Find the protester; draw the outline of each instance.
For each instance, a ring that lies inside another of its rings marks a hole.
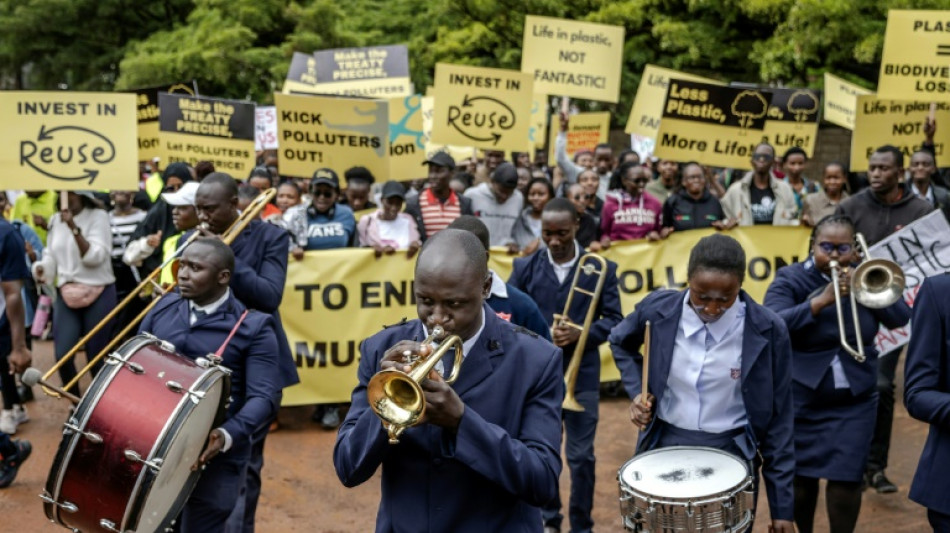
[[[513,152],[512,154],[513,164],[518,168],[523,168],[529,170],[529,174],[533,166],[531,160],[529,152]]]
[[[524,199],[521,193],[516,189],[518,177],[515,167],[509,162],[499,164],[492,174],[490,182],[480,184],[466,191],[464,196],[471,200],[473,214],[481,219],[489,229],[492,246],[506,246],[513,245],[512,230],[516,221],[522,210],[524,203]]]
[[[463,195],[465,191],[471,187],[474,180],[474,176],[467,172],[455,172],[450,179],[450,187],[457,196]]]
[[[750,463],[756,493],[760,470],[766,486],[771,522],[769,530],[778,533],[793,533],[793,477],[795,465],[791,384],[791,347],[786,326],[776,314],[755,302],[741,287],[747,267],[745,253],[737,241],[720,233],[702,238],[690,252],[687,270],[688,288],[682,291],[664,290],[651,293],[610,333],[610,343],[625,389],[631,398],[630,419],[640,429],[637,453],[673,446],[707,446],[717,448]],[[641,393],[644,370],[640,351],[644,341],[647,321],[651,324],[649,354],[648,391],[645,398]]]
[[[475,185],[477,185],[488,182],[491,176],[499,165],[505,162],[505,152],[501,150],[483,150],[483,163],[479,164],[475,163],[474,169],[470,168],[467,170],[475,176]]]
[[[868,161],[869,187],[842,201],[836,209],[836,214],[845,215],[853,220],[856,231],[862,234],[867,241],[868,245],[872,245],[933,210],[933,206],[926,201],[917,197],[899,183],[904,173],[904,155],[899,149],[889,144],[874,150]],[[879,356],[877,385],[879,396],[876,425],[864,481],[879,493],[894,493],[898,488],[884,475],[888,460],[894,404],[894,382],[900,349]]]
[[[905,326],[910,318],[910,309],[902,299],[883,309],[869,308],[859,304],[856,310],[861,329],[857,333],[850,315],[844,323],[845,335],[853,348],[860,342],[867,360],[858,362],[840,343],[840,329],[836,317],[838,309],[830,264],[839,263],[838,282],[842,308],[851,291],[852,268],[859,262],[852,221],[845,216],[831,215],[820,220],[812,232],[809,257],[804,261],[779,269],[765,296],[764,305],[780,316],[788,328],[792,345],[792,392],[795,414],[795,521],[801,533],[812,533],[820,479],[827,479],[826,497],[830,531],[834,533],[850,533],[854,531],[861,505],[861,486],[875,424],[877,405],[877,351],[873,343],[880,326],[890,329]]]
[[[610,174],[616,165],[612,148],[609,144],[598,144],[595,148],[592,155],[592,161],[590,165],[584,165],[579,162],[575,163],[570,161],[567,156],[567,134],[569,123],[569,116],[562,112],[559,116],[561,130],[555,139],[555,153],[558,166],[564,174],[564,182],[560,187],[565,187],[570,184],[576,183],[581,172],[587,169],[594,169],[600,178],[598,190],[595,194],[602,200],[606,200]]]
[[[599,251],[601,247],[599,239],[600,237],[599,214],[596,219],[589,213],[589,196],[583,187],[579,184],[571,184],[567,190],[567,198],[575,207],[579,218],[577,231],[575,237],[580,244],[582,248],[588,248],[592,251]]]
[[[528,331],[503,322],[483,301],[491,287],[483,245],[469,232],[449,228],[428,240],[416,263],[414,286],[419,319],[392,326],[360,343],[359,382],[352,395],[352,407],[338,433],[334,454],[334,464],[338,477],[347,488],[361,485],[381,469],[381,498],[376,521],[376,531],[466,532],[538,530],[541,519],[539,508],[557,496],[561,465],[559,412],[563,396],[560,350]],[[367,384],[378,371],[391,368],[407,372],[404,352],[426,356],[432,348],[418,343],[436,326],[442,326],[448,334],[457,335],[463,340],[465,361],[455,385],[447,386],[438,370],[421,382],[426,408],[422,423],[401,433],[398,444],[389,444],[386,430],[368,404]]]
[[[203,181],[205,177],[215,172],[214,164],[210,161],[200,161],[195,164],[194,170],[195,176],[195,180],[199,182]],[[272,176],[276,176],[276,167],[268,167]]]
[[[512,236],[514,244],[510,251],[520,252],[525,255],[533,253],[540,245],[542,211],[544,207],[554,196],[554,188],[546,178],[534,178],[528,184],[527,205],[515,221],[512,231]]]
[[[810,227],[814,225],[823,218],[834,213],[841,201],[850,196],[844,189],[847,182],[847,171],[842,163],[833,162],[826,165],[823,172],[823,189],[804,198],[802,212],[802,223]]]
[[[605,202],[597,195],[600,187],[601,177],[593,170],[584,170],[578,174],[577,182],[583,189],[586,205],[586,212],[592,217],[599,227],[604,204]]]
[[[662,204],[642,188],[649,182],[649,173],[643,166],[627,163],[618,170],[621,177],[622,190],[612,191],[608,196],[603,209],[600,228],[601,232],[601,245],[607,249],[612,241],[641,239],[658,240],[666,236],[670,230],[663,229],[661,224]]]
[[[930,151],[922,149],[913,153],[910,160],[910,187],[914,194],[930,203],[937,209],[941,210],[949,221],[950,219],[950,191],[943,187],[934,183],[932,179],[937,170],[934,156]]]
[[[472,215],[472,201],[466,196],[457,194],[449,186],[449,181],[455,168],[455,161],[447,152],[439,151],[428,158],[423,164],[428,166],[428,187],[415,197],[407,198],[406,212],[415,218],[423,241],[445,228],[459,215]]]
[[[142,260],[140,265],[135,262],[127,263],[133,266],[141,266],[141,272],[150,273],[160,266],[162,258],[161,251],[164,238],[174,234],[175,230],[170,206],[160,199],[161,192],[174,192],[181,188],[184,184],[193,180],[190,167],[183,163],[171,163],[165,170],[161,178],[163,186],[154,197],[155,201],[145,218],[139,225],[130,237],[130,247],[133,241],[144,239],[148,240],[152,252]]]
[[[198,214],[195,205],[197,191],[199,186],[198,182],[189,182],[176,192],[162,193],[162,198],[172,209],[172,218],[175,229],[175,234],[168,236],[162,244],[162,262],[166,265],[160,276],[160,282],[164,287],[175,281],[174,266],[170,260],[176,256],[176,252],[183,243],[181,239],[184,233],[197,227],[199,223]]]
[[[515,166],[518,178],[516,189],[521,192],[523,197],[527,198],[529,184],[532,179],[531,172],[527,168],[523,167],[516,167]]]
[[[278,185],[277,194],[275,200],[277,206],[284,215],[290,208],[301,205],[301,190],[299,186],[292,181],[287,181]]]
[[[46,245],[50,217],[58,211],[58,197],[56,191],[48,190],[27,190],[24,194],[20,195],[15,199],[10,219],[24,222],[36,231],[44,245]]]
[[[772,163],[775,157],[774,147],[766,143],[760,143],[756,147],[752,157],[753,170],[748,172],[738,181],[731,184],[721,202],[727,217],[737,220],[739,226],[760,225],[794,225],[798,223],[798,212],[793,192],[790,186],[776,176],[771,170]]]
[[[140,283],[142,276],[138,269],[123,262],[123,256],[134,232],[137,227],[145,218],[148,213],[133,206],[133,191],[112,191],[110,195],[112,206],[109,217],[112,233],[112,241],[111,254],[112,268],[115,278],[116,300],[121,301],[133,291]],[[128,324],[144,310],[148,302],[143,298],[135,298],[128,303],[116,318],[114,325],[116,335]]]
[[[246,184],[254,189],[260,194],[274,187],[274,183],[275,177],[267,167],[259,166],[252,170]],[[273,202],[267,203],[259,216],[265,220],[279,220],[282,215],[282,211]],[[244,197],[252,200],[257,195],[251,196],[249,192]]]
[[[358,231],[360,244],[365,247],[373,247],[377,258],[385,254],[392,254],[397,250],[407,250],[407,258],[412,258],[421,247],[422,243],[415,219],[402,211],[405,198],[405,189],[401,184],[395,181],[388,181],[383,185],[381,195],[381,207],[371,214],[365,215],[359,220]]]
[[[378,207],[370,198],[372,185],[376,182],[374,175],[366,168],[361,166],[357,166],[348,169],[344,172],[344,176],[346,183],[346,188],[343,196],[339,202],[343,205],[347,205],[355,212],[371,209],[375,209]]]
[[[355,244],[356,224],[354,214],[350,207],[339,203],[340,195],[339,179],[336,173],[328,168],[321,168],[315,172],[310,184],[312,197],[311,205],[306,208],[307,226],[307,243],[304,250],[322,250],[348,247]]]
[[[33,276],[38,284],[55,283],[57,294],[54,304],[54,351],[57,362],[101,321],[117,304],[115,282],[111,259],[112,237],[109,217],[101,203],[88,191],[70,191],[68,195],[68,207],[50,218],[48,240],[42,259],[32,265]],[[90,338],[84,348],[88,360],[98,355],[112,338],[113,329],[111,322]],[[70,360],[60,367],[59,373],[64,385],[73,379],[77,373],[74,361]],[[78,383],[67,390],[79,397]],[[92,368],[96,372],[101,366],[101,361]]]
[[[928,116],[925,120],[923,130],[924,130],[925,138],[921,144],[919,149],[928,151],[936,157],[937,153],[934,137],[937,129],[936,119],[932,119]],[[946,168],[936,170],[932,177],[932,182],[950,190],[950,169]]]
[[[818,192],[818,185],[805,177],[804,173],[808,160],[807,154],[804,149],[794,146],[787,149],[782,159],[782,165],[785,175],[784,180],[792,189],[798,211],[802,211],[804,199],[809,195]]]
[[[680,189],[666,200],[663,206],[662,225],[664,229],[670,228],[675,231],[682,231],[712,227],[723,230],[732,228],[736,222],[727,218],[718,199],[711,194],[706,187],[707,181],[703,167],[697,163],[693,162],[685,164],[682,173],[682,181]]]
[[[669,159],[661,159],[657,165],[658,177],[652,180],[646,185],[645,190],[662,203],[675,193],[679,184],[679,178],[680,170],[677,162]]]

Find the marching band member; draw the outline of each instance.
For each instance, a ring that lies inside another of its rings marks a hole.
[[[361,485],[382,466],[381,495],[376,532],[414,531],[427,532],[541,531],[542,523],[539,507],[556,497],[560,467],[560,410],[563,394],[560,350],[532,333],[501,320],[483,301],[491,287],[483,246],[471,232],[447,228],[429,238],[416,263],[414,288],[419,319],[392,326],[362,342],[358,374],[359,382],[352,395],[352,406],[339,431],[334,452],[334,465],[341,482],[348,487]],[[430,348],[419,344],[436,325],[464,340],[464,357],[457,381],[450,388],[436,369],[420,384],[425,393],[426,409],[422,424],[406,429],[398,444],[389,444],[386,430],[367,402],[367,383],[381,369],[395,368],[407,371],[404,352],[425,355]]]
[[[689,254],[687,290],[655,292],[649,295],[610,333],[610,342],[625,389],[633,400],[630,411],[631,421],[641,429],[638,452],[671,446],[705,446],[717,448],[750,462],[757,483],[760,466],[765,482],[772,521],[771,528],[780,533],[792,533],[794,456],[792,432],[790,344],[786,326],[776,314],[753,301],[741,288],[746,268],[745,253],[737,241],[724,235],[716,234],[701,239]],[[652,324],[647,398],[641,396],[642,357],[640,352],[647,320]]]
[[[272,316],[256,311],[249,311],[228,287],[236,264],[234,254],[227,245],[217,239],[198,239],[188,246],[181,257],[178,275],[180,293],[168,293],[145,318],[139,329],[174,345],[180,353],[193,359],[215,352],[226,342],[221,364],[231,370],[231,400],[223,423],[211,431],[207,444],[193,468],[206,467],[182,512],[181,529],[182,533],[221,531],[238,502],[252,452],[255,435],[265,428],[277,413],[281,380],[277,359],[272,355],[278,351],[278,341]],[[233,337],[227,340],[238,323]]]
[[[867,357],[866,362],[858,362],[841,346],[830,263],[836,261],[845,268],[860,260],[855,248],[855,232],[851,218],[839,215],[831,215],[819,221],[812,231],[809,259],[779,270],[765,297],[764,304],[784,320],[792,340],[792,371],[795,420],[795,521],[800,533],[812,533],[820,479],[827,479],[826,500],[831,533],[849,533],[854,531],[861,504],[861,483],[874,429],[877,407],[877,351],[874,347],[874,339],[881,323],[890,329],[905,325],[910,317],[910,308],[901,300],[883,309],[871,309],[859,305],[860,339]],[[851,345],[855,345],[854,321],[846,299],[851,289],[851,271],[842,267],[839,282],[846,335]]]

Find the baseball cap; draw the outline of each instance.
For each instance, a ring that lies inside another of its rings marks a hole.
[[[451,169],[455,168],[456,164],[453,158],[445,151],[439,151],[434,154],[425,161],[422,165],[434,165]]]
[[[398,197],[405,200],[405,189],[401,183],[394,181],[387,181],[382,188],[381,197],[385,199],[385,198],[389,198]]]
[[[181,186],[178,191],[169,193],[162,193],[162,198],[168,205],[175,206],[181,206],[194,205],[197,190],[200,184],[194,181],[189,181]]]
[[[510,188],[516,188],[518,181],[518,176],[517,171],[513,164],[505,162],[498,165],[492,174],[491,179],[503,186]]]
[[[339,189],[339,178],[334,170],[327,168],[320,168],[313,174],[310,186],[312,188],[320,184],[330,185],[336,189]]]

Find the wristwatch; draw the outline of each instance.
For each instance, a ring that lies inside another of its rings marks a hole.
[[[78,236],[81,235],[81,231],[80,227],[77,226],[72,228],[72,232],[74,236]]]

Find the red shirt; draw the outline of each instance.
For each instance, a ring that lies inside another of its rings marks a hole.
[[[451,191],[449,196],[444,203],[439,201],[432,192],[431,189],[426,189],[420,194],[419,199],[420,211],[424,224],[427,238],[435,234],[435,233],[448,227],[449,224],[461,215],[461,205],[455,192]]]

